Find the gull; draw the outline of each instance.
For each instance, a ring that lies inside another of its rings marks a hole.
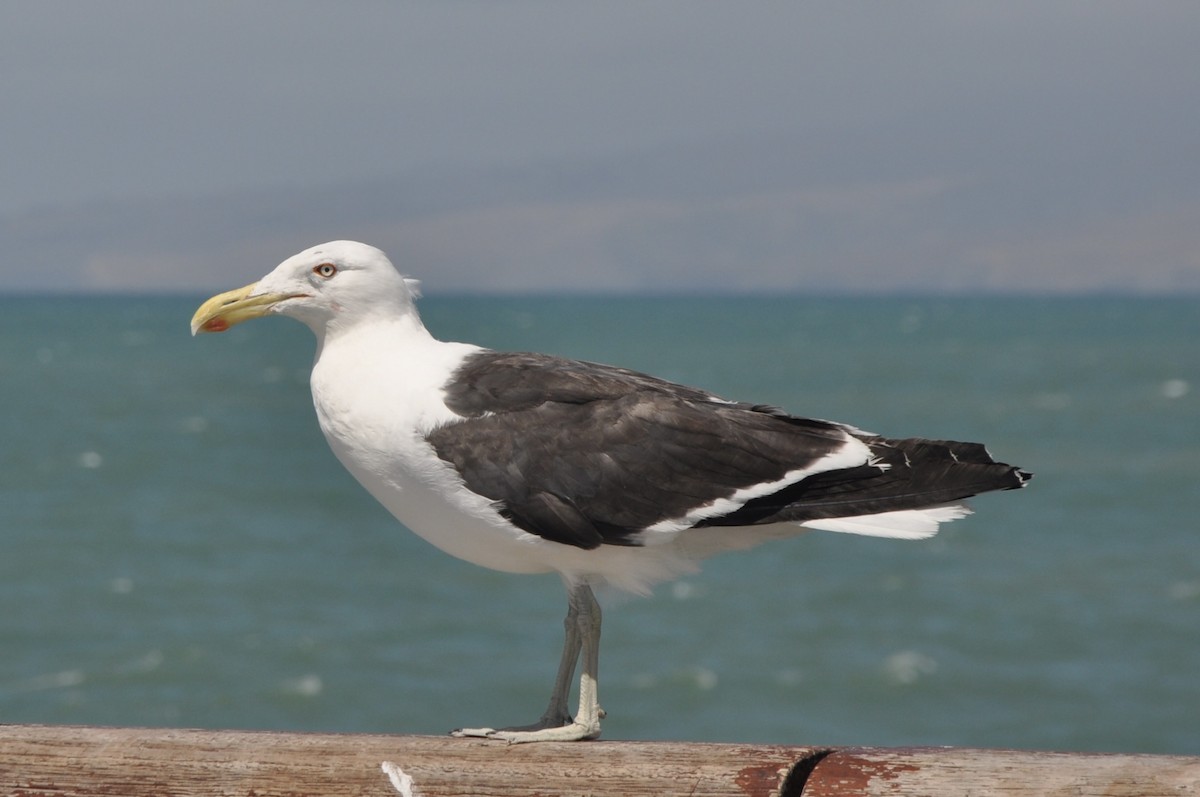
[[[319,426],[337,458],[365,489],[411,531],[450,555],[483,567],[514,573],[558,572],[568,593],[564,645],[548,707],[534,724],[516,727],[459,729],[453,734],[517,742],[586,740],[599,737],[603,713],[597,696],[601,611],[593,590],[601,585],[644,595],[655,584],[692,572],[708,556],[817,530],[906,539],[926,539],[944,523],[971,513],[961,500],[980,493],[1024,487],[1031,474],[995,460],[980,443],[879,436],[842,423],[800,417],[770,406],[737,401],[628,369],[534,353],[493,351],[476,345],[438,340],[424,327],[416,307],[418,283],[400,273],[381,250],[362,243],[336,240],[299,252],[252,285],[214,296],[192,318],[192,332],[220,332],[257,316],[284,315],[305,323],[317,337],[310,387]],[[581,664],[578,710],[570,714],[569,699],[576,668]]]

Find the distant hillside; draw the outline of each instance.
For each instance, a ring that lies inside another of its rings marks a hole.
[[[864,152],[853,168],[845,169],[845,142],[797,141],[774,137],[755,142],[719,142],[582,163],[546,163],[445,173],[432,170],[338,185],[299,185],[224,196],[177,196],[30,210],[0,219],[6,253],[2,291],[206,291],[247,282],[298,249],[333,238],[354,237],[386,248],[403,270],[421,278],[429,291],[802,292],[1200,292],[1200,208],[1185,190],[1164,197],[1140,186],[1137,170],[1103,179],[1092,172],[1100,163],[1082,160],[1064,179],[1043,177],[1040,163],[1021,154],[980,173],[976,162],[927,142],[917,145],[898,138],[893,149]],[[842,167],[828,166],[840,146]],[[1119,196],[1095,188],[1119,185]]]

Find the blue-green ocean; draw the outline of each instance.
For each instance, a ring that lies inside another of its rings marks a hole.
[[[975,514],[922,543],[818,533],[709,561],[701,574],[659,588],[653,597],[608,599],[601,664],[605,738],[753,741],[824,745],[945,745],[1200,754],[1200,299],[1192,298],[668,298],[434,297],[422,302],[426,323],[440,337],[608,362],[894,436],[948,437],[986,442],[996,456],[1037,473],[1029,490],[977,497]],[[196,297],[0,298],[0,721],[437,734],[462,725],[529,723],[544,709],[558,657],[565,601],[557,578],[494,574],[450,558],[406,532],[340,468],[317,430],[306,383],[314,345],[309,330],[286,319],[266,319],[193,340],[187,330]]]

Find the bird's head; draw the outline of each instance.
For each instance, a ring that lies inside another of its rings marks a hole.
[[[379,313],[394,315],[412,313],[413,301],[418,295],[417,282],[401,275],[380,249],[354,241],[334,241],[310,248],[287,259],[256,283],[214,296],[202,304],[191,319],[192,335],[202,332],[221,332],[240,322],[270,314],[287,315],[305,323],[321,337],[332,327],[352,325]]]

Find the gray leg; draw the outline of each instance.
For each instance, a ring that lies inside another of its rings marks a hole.
[[[499,729],[483,728],[455,730],[452,735],[501,739],[514,743],[541,741],[573,741],[597,738],[600,734],[600,721],[604,714],[598,703],[598,668],[601,610],[590,587],[584,584],[568,587],[568,611],[564,624],[565,636],[563,652],[549,705],[539,721],[531,725]],[[580,680],[580,696],[579,709],[573,721],[566,710],[571,680],[582,652],[583,670]]]
[[[568,708],[569,694],[582,644],[579,628],[579,609],[575,601],[569,601],[568,613],[564,621],[564,645],[552,695],[547,708],[537,726],[542,728],[569,725],[572,721]]]

